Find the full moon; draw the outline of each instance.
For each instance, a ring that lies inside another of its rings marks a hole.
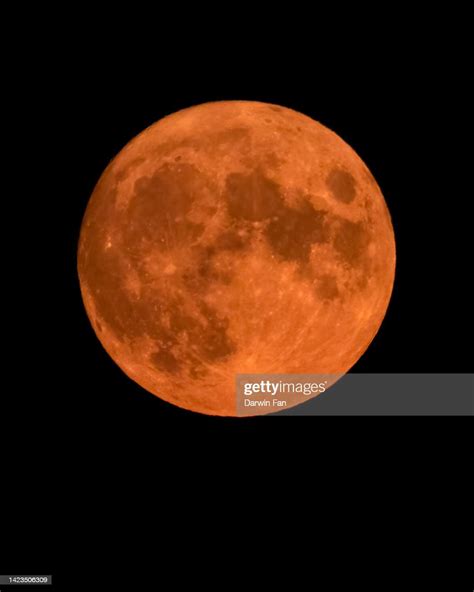
[[[311,118],[288,108],[259,102],[225,101],[197,105],[165,117],[131,140],[105,169],[91,196],[82,222],[78,250],[78,273],[85,310],[102,345],[119,367],[135,382],[162,399],[180,407],[205,414],[237,416],[235,379],[238,373],[345,374],[368,348],[383,321],[392,291],[395,268],[395,242],[390,216],[379,186],[361,159],[339,136]]]

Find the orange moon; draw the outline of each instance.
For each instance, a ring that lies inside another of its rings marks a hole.
[[[345,374],[367,349],[383,321],[392,291],[395,268],[395,242],[390,216],[379,186],[361,159],[340,137],[316,121],[294,110],[262,102],[226,101],[198,105],[163,118],[129,142],[104,171],[88,203],[81,229],[78,250],[78,269],[81,291],[87,314],[102,345],[121,369],[144,389],[173,404],[189,410],[212,415],[236,415],[236,373]]]

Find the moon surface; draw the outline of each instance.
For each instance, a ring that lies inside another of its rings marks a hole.
[[[151,393],[182,408],[213,415],[236,415],[236,373],[344,374],[355,364],[374,338],[384,318],[393,287],[395,267],[395,242],[390,216],[380,189],[363,161],[340,137],[313,119],[285,107],[258,102],[226,101],[198,105],[165,117],[131,140],[107,167],[93,191],[81,227],[78,252],[78,273],[85,308],[96,334],[109,355],[128,376]]]

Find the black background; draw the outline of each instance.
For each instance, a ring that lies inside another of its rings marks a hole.
[[[56,36],[40,35],[15,73],[15,111],[5,113],[5,124],[15,122],[19,144],[12,151],[18,170],[7,174],[14,180],[4,210],[6,295],[12,300],[4,315],[9,332],[1,413],[1,441],[6,475],[4,519],[9,519],[10,550],[18,572],[56,573],[57,589],[70,589],[64,582],[84,562],[100,560],[101,536],[118,536],[124,526],[147,525],[157,512],[160,524],[169,512],[189,529],[197,517],[230,520],[237,506],[246,505],[281,479],[312,493],[292,499],[292,510],[312,502],[315,488],[323,495],[316,512],[332,500],[357,495],[362,475],[374,480],[382,497],[408,489],[421,519],[431,523],[425,500],[408,482],[422,475],[430,483],[449,481],[457,491],[463,490],[462,454],[467,450],[467,431],[464,418],[454,429],[420,420],[403,420],[403,428],[392,418],[365,420],[318,418],[211,418],[178,409],[147,393],[124,376],[97,341],[82,306],[76,270],[76,252],[80,223],[90,195],[105,166],[131,138],[155,121],[176,110],[207,101],[235,99],[266,101],[290,107],[313,117],[340,135],[364,160],[381,187],[392,216],[397,246],[397,267],[394,291],[387,316],[372,345],[352,371],[362,372],[472,372],[469,301],[472,187],[463,159],[465,65],[461,33],[447,40],[433,24],[409,19],[389,30],[390,16],[383,17],[378,25],[347,38],[334,22],[322,40],[323,23],[305,30],[288,23],[278,30],[217,27],[212,33],[194,27],[188,14],[186,28],[160,26],[147,44],[120,28],[100,49],[90,45],[113,27],[107,20],[73,35],[66,29]],[[355,512],[344,503],[339,509],[338,518],[353,520]],[[391,505],[391,521],[402,515],[396,505]],[[161,528],[147,534],[161,540]],[[166,539],[175,548],[183,541]]]

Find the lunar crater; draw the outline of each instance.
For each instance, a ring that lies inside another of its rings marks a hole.
[[[354,177],[348,172],[339,168],[334,168],[329,174],[327,178],[327,184],[331,192],[335,199],[345,204],[351,203],[356,198],[356,186]]]

